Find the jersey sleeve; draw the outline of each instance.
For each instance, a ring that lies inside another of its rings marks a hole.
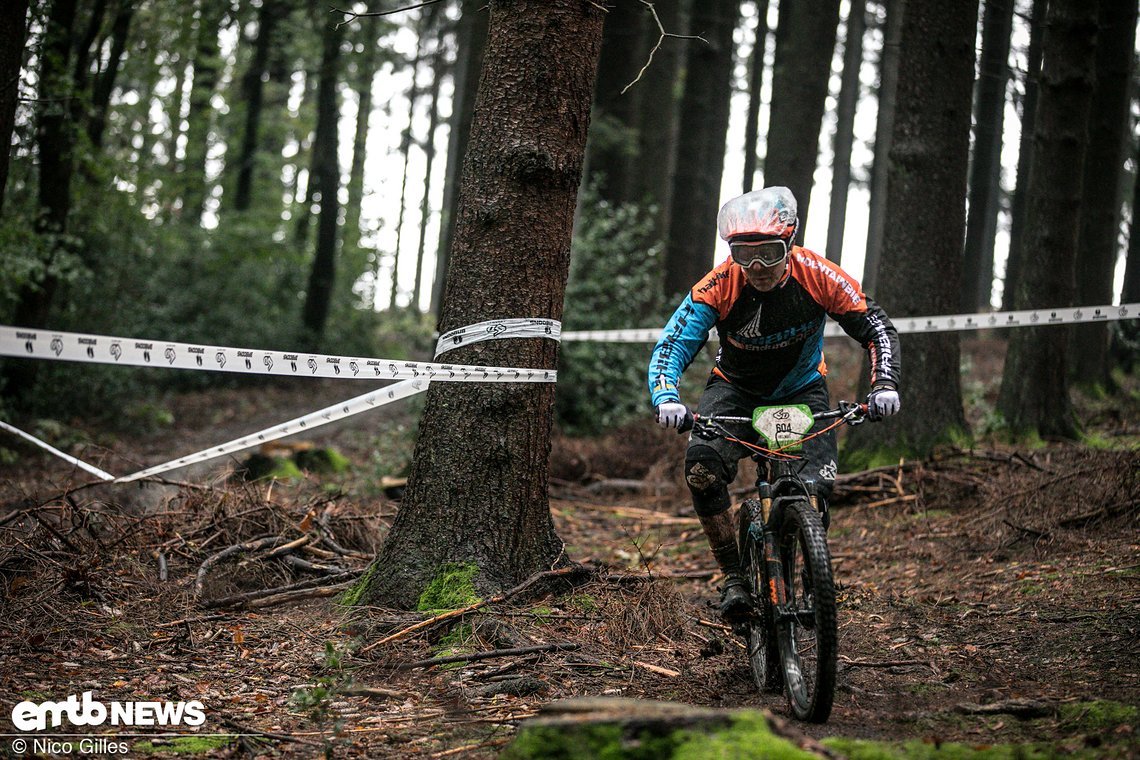
[[[840,326],[851,337],[866,349],[870,358],[872,387],[889,387],[897,389],[901,380],[901,352],[897,331],[882,308],[864,294],[858,281],[838,266],[815,253],[802,249],[796,249],[797,276],[811,295]]]
[[[652,406],[656,406],[662,403],[680,401],[678,390],[681,376],[708,338],[709,331],[716,322],[717,312],[706,304],[694,302],[690,293],[676,310],[667,323],[653,351],[648,367],[648,384]]]

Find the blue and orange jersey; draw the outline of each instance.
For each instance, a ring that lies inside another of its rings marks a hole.
[[[750,285],[742,268],[727,258],[695,285],[667,323],[650,359],[648,379],[652,405],[679,400],[678,389],[681,375],[704,344],[712,327],[716,327],[720,342],[713,373],[764,400],[774,401],[789,397],[827,374],[823,345],[825,319],[829,316],[868,351],[871,362],[872,386],[897,388],[900,380],[900,350],[897,332],[884,311],[864,294],[858,282],[838,266],[810,250],[795,245],[790,253],[784,278],[772,291],[760,292]]]

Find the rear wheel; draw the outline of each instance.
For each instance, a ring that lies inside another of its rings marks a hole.
[[[772,622],[771,608],[767,602],[766,578],[762,544],[759,505],[750,500],[742,506],[740,514],[740,537],[739,544],[742,570],[752,598],[753,613],[749,619],[745,633],[749,661],[755,684],[759,690],[778,692],[783,684],[778,646]]]
[[[821,519],[808,501],[788,505],[779,529],[778,540],[783,578],[787,591],[787,604],[776,613],[776,626],[786,690],[792,711],[799,720],[824,723],[831,713],[836,679],[838,639],[836,599],[829,552]]]

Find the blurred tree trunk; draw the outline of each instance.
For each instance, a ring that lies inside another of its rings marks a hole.
[[[769,124],[763,180],[767,186],[787,186],[796,197],[800,222],[797,241],[802,242],[806,227],[814,172],[817,164],[819,137],[826,99],[839,18],[839,0],[818,0],[814,2],[783,2],[779,7]]]
[[[899,51],[901,43],[902,24],[906,10],[906,0],[884,0],[886,11],[885,41],[879,60],[878,104],[868,219],[868,233],[864,266],[863,288],[868,293],[875,296],[878,292],[879,271],[886,223],[887,188],[894,120],[897,103],[897,85],[899,74]]]
[[[423,145],[425,160],[423,192],[421,200],[420,229],[417,250],[415,275],[410,306],[417,311],[421,311],[422,277],[428,227],[430,219],[430,200],[436,151],[435,138],[439,120],[439,99],[441,83],[445,74],[441,43],[437,42],[431,58],[431,70],[432,78],[428,93],[429,105],[429,118],[427,132]]]
[[[364,195],[364,173],[370,117],[373,109],[373,86],[376,74],[377,42],[369,24],[365,23],[363,27],[364,33],[363,51],[356,57],[356,68],[353,88],[356,94],[357,110],[354,132],[352,159],[347,186],[347,200],[344,230],[344,245],[346,249],[354,249],[359,247],[362,235],[360,224],[362,202]]]
[[[636,79],[648,51],[644,49],[647,8],[639,2],[623,0],[609,5],[604,24],[603,39],[591,115],[592,129],[587,143],[584,169],[587,181],[597,183],[598,198],[616,206],[632,199],[638,136],[636,132],[636,107],[637,92],[632,88],[623,93],[623,89]]]
[[[111,98],[127,44],[131,25],[136,9],[136,0],[121,0],[114,18],[110,35],[111,44],[107,65],[96,77],[92,90],[91,109],[87,124],[87,134],[93,148],[97,151],[101,148]],[[147,87],[147,96],[151,91]]]
[[[324,332],[328,317],[335,278],[340,177],[338,150],[339,99],[337,89],[340,54],[341,35],[332,21],[326,19],[323,25],[322,48],[317,97],[317,119],[313,143],[314,175],[310,177],[310,184],[317,192],[312,196],[320,205],[316,249],[307,289],[302,318],[302,324],[314,348]]]
[[[449,128],[448,147],[438,249],[431,301],[431,313],[441,316],[444,287],[448,271],[455,223],[457,219],[461,173],[468,143],[482,62],[488,31],[489,17],[486,0],[462,0],[461,14],[457,28],[457,45],[456,60],[453,72],[453,92]]]
[[[0,149],[0,214],[3,209],[8,170],[11,153],[12,137],[15,125],[14,117],[19,95],[19,75],[27,32],[27,20],[28,0],[13,0],[0,7]]]
[[[687,292],[712,267],[716,224],[730,107],[732,69],[734,61],[734,32],[739,16],[740,0],[699,0],[693,6],[689,33],[702,36],[709,44],[696,40],[687,40],[685,86],[681,104],[676,167],[672,184],[669,234],[666,240],[664,278],[665,296],[670,297]]]
[[[833,145],[833,167],[826,253],[827,258],[837,264],[841,262],[848,195],[851,178],[851,157],[854,139],[854,121],[861,89],[860,74],[863,58],[863,38],[866,27],[866,0],[851,0],[845,30],[842,79],[837,108],[837,122]]]
[[[1131,152],[1129,105],[1133,66],[1137,9],[1136,2],[1112,2],[1102,0],[1099,13],[1096,59],[1096,77],[1091,108],[1080,217],[1079,250],[1076,260],[1077,305],[1106,305],[1112,302],[1121,202],[1120,194],[1125,161]],[[1072,356],[1071,363],[1074,380],[1091,388],[1107,388],[1111,386],[1108,357],[1109,329],[1107,324],[1081,324],[1073,326],[1071,340]]]
[[[1131,225],[1121,297],[1121,303],[1140,303],[1140,234],[1137,222],[1140,212],[1140,141],[1133,145],[1133,157],[1135,169],[1131,210]],[[1112,362],[1127,374],[1131,374],[1137,361],[1140,357],[1140,324],[1134,319],[1121,321],[1113,334],[1112,349]]]
[[[908,0],[902,26],[897,97],[889,165],[886,223],[879,290],[876,298],[897,325],[905,327],[907,316],[955,313],[958,307],[967,173],[977,5],[971,0]],[[873,453],[881,452],[896,460],[903,453],[910,458],[927,456],[937,444],[953,440],[967,431],[962,407],[958,332],[905,335],[901,413],[882,424],[865,426],[849,440],[849,447]]]
[[[630,94],[636,94],[637,164],[632,177],[631,197],[635,202],[655,204],[656,227],[662,239],[668,229],[671,200],[671,180],[677,159],[678,122],[680,101],[678,87],[682,69],[684,43],[680,40],[668,38],[662,40],[652,62]],[[666,32],[680,35],[686,33],[686,0],[657,0],[654,4],[657,16]],[[658,41],[661,31],[651,17],[646,24],[646,41],[649,50]]]
[[[489,38],[464,172],[452,268],[439,329],[444,331],[490,319],[525,317],[560,319],[568,270],[575,197],[579,186],[604,14],[598,5],[577,0],[492,0]],[[450,564],[476,565],[474,587],[483,596],[510,588],[535,573],[566,562],[563,543],[555,532],[548,503],[548,464],[555,384],[438,383],[428,390],[408,486],[394,524],[361,588],[359,604],[411,608],[431,581]],[[445,360],[457,363],[554,369],[559,345],[549,340],[530,338],[482,342],[449,351]]]
[[[1041,64],[1041,46],[1043,34],[1046,0],[1033,0],[1030,21],[1030,36],[1021,106],[1021,129],[1016,184],[1011,201],[1010,241],[1003,284],[1002,311],[1012,311],[1023,261],[1023,244],[1029,183],[1034,151],[1038,93]]]
[[[264,81],[268,73],[270,53],[275,42],[279,42],[275,37],[276,28],[288,13],[290,9],[286,3],[272,0],[264,0],[258,12],[257,36],[253,43],[253,53],[241,85],[245,111],[244,125],[240,152],[236,167],[237,173],[233,205],[234,209],[240,212],[249,210],[252,204],[254,174],[260,151],[260,133],[263,109]]]
[[[1070,306],[1075,294],[1075,266],[1090,109],[1095,81],[1097,2],[1088,0],[1050,0],[1047,7],[1043,43],[1043,57],[1035,136],[1035,148],[1030,179],[1023,261],[1034,263],[1022,271],[1014,304],[1017,310]],[[1075,437],[1078,432],[1069,396],[1067,351],[1068,330],[1060,325],[1014,328],[1010,337],[997,408],[1014,435]]]
[[[749,86],[749,97],[745,129],[743,182],[743,193],[752,191],[757,166],[759,114],[761,104],[765,53],[768,30],[767,20],[769,1],[765,0],[756,0],[757,21],[750,63]],[[865,0],[856,0],[856,2],[865,2]]]
[[[1003,123],[1007,84],[1009,77],[1009,56],[1014,0],[986,0],[984,8],[981,56],[975,101],[974,155],[970,170],[968,213],[963,263],[961,311],[968,313],[989,309],[993,282],[993,251],[999,201]]]
[[[219,31],[229,10],[228,0],[199,0],[193,68],[193,76],[189,98],[189,112],[187,121],[185,162],[182,168],[182,218],[184,222],[195,226],[200,224],[210,190],[209,172],[207,162],[214,122],[213,96],[219,84],[222,67],[219,43]]]

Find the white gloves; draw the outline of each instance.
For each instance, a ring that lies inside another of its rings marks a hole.
[[[868,400],[870,415],[873,419],[879,419],[898,413],[901,407],[901,403],[899,395],[897,391],[889,389],[881,389],[870,393]]]
[[[676,402],[666,402],[657,406],[655,410],[656,420],[658,424],[667,429],[678,429],[686,418],[688,411],[687,407],[683,404]]]

